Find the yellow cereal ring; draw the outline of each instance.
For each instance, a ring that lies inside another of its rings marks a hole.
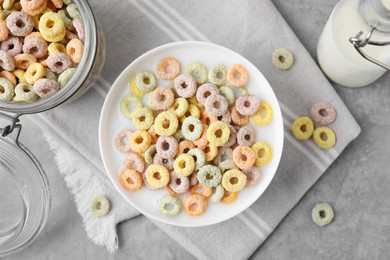
[[[175,113],[171,111],[164,111],[157,115],[154,123],[154,127],[157,134],[161,136],[170,136],[174,134],[178,128],[178,121],[177,117]]]
[[[178,118],[184,115],[187,111],[189,107],[188,101],[184,98],[179,97],[174,100],[174,102],[171,107],[170,110],[175,112]]]
[[[25,75],[25,71],[20,69],[15,69],[13,72],[16,77],[17,78],[19,83],[26,83]]]
[[[226,203],[230,203],[234,202],[237,198],[238,196],[238,192],[230,192],[225,190],[225,192],[221,200],[222,202]]]
[[[135,77],[134,77],[130,80],[130,84],[129,86],[130,90],[133,94],[134,96],[138,97],[142,97],[146,94],[143,91],[138,88],[135,82]]]
[[[268,164],[271,161],[272,157],[272,149],[267,142],[263,141],[259,141],[255,143],[251,147],[255,154],[256,159],[255,164],[255,165],[259,166],[263,166]]]
[[[30,84],[34,84],[35,82],[43,77],[45,73],[43,64],[37,63],[32,63],[27,69],[25,73],[25,78],[26,82]]]
[[[182,117],[180,117],[180,122],[184,122],[184,120],[188,117],[193,116],[199,119],[200,117],[200,112],[199,108],[195,105],[193,104],[189,104],[188,110],[186,111]]]
[[[257,125],[260,126],[264,126],[268,124],[272,121],[273,115],[273,111],[271,106],[268,102],[262,101],[261,100],[260,105],[257,111],[252,117],[253,122]]]
[[[66,32],[66,28],[64,23],[61,17],[58,13],[50,12],[48,12],[43,14],[40,18],[39,23],[39,30],[42,36],[46,41],[53,42],[58,42],[64,39]]]
[[[244,173],[237,169],[231,169],[233,170],[229,170],[223,174],[222,181],[222,185],[224,189],[230,192],[238,192],[245,188],[247,179],[246,175]]]
[[[146,130],[150,128],[153,124],[154,120],[154,115],[152,111],[148,108],[144,108],[138,108],[134,110],[131,114],[132,122],[135,128],[136,128],[139,130]]]
[[[49,55],[60,52],[66,54],[66,49],[64,45],[60,43],[53,43],[55,42],[48,44],[48,49]]]
[[[148,131],[143,130],[140,130],[133,132],[130,136],[129,144],[132,151],[133,150],[135,152],[139,154],[143,154],[149,147],[151,144],[151,136]]]
[[[161,188],[166,187],[170,180],[170,176],[169,172],[164,166],[156,164],[152,164],[147,167],[145,174],[145,177],[148,183],[152,188],[157,189]]]
[[[230,134],[230,130],[227,124],[221,121],[216,121],[212,123],[208,126],[207,133],[207,139],[211,145],[218,146],[216,147],[222,146],[228,141]]]
[[[182,176],[189,176],[194,171],[195,167],[195,163],[194,159],[191,155],[183,153],[184,154],[180,154],[175,160],[173,165],[174,171],[178,174]]]
[[[212,161],[218,154],[218,147],[213,145],[209,143],[200,149],[205,153],[206,157],[206,161]]]
[[[304,116],[305,117],[300,117],[295,120],[292,125],[292,131],[295,138],[299,140],[307,140],[312,136],[314,129],[314,125],[312,120],[308,117]]]
[[[313,135],[314,141],[318,147],[322,148],[323,149],[329,149],[333,147],[336,143],[336,136],[334,132],[331,128],[327,127],[319,127],[315,129]]]

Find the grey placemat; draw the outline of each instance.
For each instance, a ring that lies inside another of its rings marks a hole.
[[[114,222],[119,222],[138,214],[126,204],[112,188],[105,175],[99,153],[97,133],[100,110],[109,87],[123,69],[133,60],[146,51],[165,43],[182,40],[193,40],[210,41],[225,46],[243,55],[259,68],[273,88],[281,104],[285,127],[285,143],[283,155],[277,174],[269,187],[259,200],[243,213],[229,221],[206,228],[179,228],[155,223],[190,252],[200,258],[210,258],[243,259],[249,257],[261,244],[290,210],[351,141],[359,134],[360,129],[345,106],[297,38],[269,0],[258,1],[208,0],[189,1],[145,0],[116,0],[114,1],[94,1],[90,2],[106,36],[107,52],[106,62],[101,76],[93,88],[85,96],[69,105],[64,105],[52,111],[41,114],[36,121],[42,128],[56,154],[56,159],[68,185],[77,198],[83,197],[83,201],[78,201],[77,206],[84,220],[89,236],[96,242],[113,249],[111,240],[99,237],[92,231],[95,224],[85,207],[94,195],[93,190],[80,196],[85,190],[71,186],[78,185],[77,179],[86,177],[77,165],[88,171],[89,177],[101,183],[99,192],[105,192],[114,202],[109,225],[102,220],[98,223],[99,227],[108,230],[115,228]],[[337,145],[332,149],[324,151],[316,147],[312,141],[298,142],[293,138],[289,129],[293,120],[299,115],[307,115],[312,105],[319,101],[328,101],[336,107],[338,114],[336,122],[331,125],[337,135]],[[271,57],[274,49],[284,47],[294,52],[295,62],[293,68],[288,71],[282,71],[272,66]],[[64,152],[69,154],[63,159]]]

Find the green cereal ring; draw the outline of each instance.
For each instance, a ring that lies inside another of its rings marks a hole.
[[[199,169],[197,176],[199,182],[203,185],[210,187],[215,187],[219,184],[221,183],[222,177],[221,171],[218,167],[211,165],[205,165]]]
[[[240,92],[242,96],[244,95],[248,95],[249,93],[248,89],[245,87],[244,87],[240,89]]]
[[[153,91],[157,86],[157,79],[155,75],[151,72],[149,71],[145,71],[143,72],[137,73],[135,78],[136,86],[141,90],[146,93]]]
[[[182,131],[182,133],[186,139],[193,141],[198,139],[201,135],[203,130],[202,122],[197,118],[193,116],[189,116],[183,121],[181,129]]]
[[[223,162],[219,163],[218,168],[221,170],[222,174],[229,170],[234,169],[238,169],[238,168],[235,164],[233,160],[229,159],[230,160],[221,161]]]
[[[182,210],[182,203],[180,199],[167,194],[160,199],[159,206],[160,211],[163,215],[167,216],[172,217],[176,216],[180,214]]]
[[[154,158],[157,152],[156,149],[156,145],[154,144],[152,145],[146,150],[144,154],[144,158],[145,162],[149,164],[153,164]]]
[[[196,62],[189,64],[186,68],[186,74],[187,74],[193,77],[199,85],[204,83],[207,81],[208,77],[208,72],[206,67],[202,64]]]
[[[178,142],[185,141],[185,138],[181,130],[182,129],[178,129],[174,135],[173,135],[176,139]]]
[[[73,23],[72,19],[71,19],[67,16],[67,12],[64,10],[59,10],[57,13],[60,15],[64,23],[66,28],[71,31],[74,31],[75,29],[73,25]]]
[[[180,117],[184,115],[187,111],[189,107],[188,101],[184,98],[179,97],[174,100],[174,102],[171,107],[170,110],[174,111],[176,113],[177,117]]]
[[[6,10],[10,10],[12,7],[15,1],[16,0],[4,0],[2,7]]]
[[[8,80],[4,78],[0,78],[0,101],[11,101],[14,96],[14,88],[11,82]]]
[[[328,224],[332,221],[334,217],[334,213],[332,207],[327,203],[319,203],[315,205],[312,210],[312,219],[314,223],[320,226],[324,226]]]
[[[206,161],[206,156],[204,152],[201,149],[197,148],[192,148],[194,149],[189,150],[188,154],[192,156],[194,158],[195,164],[195,171],[199,170],[201,167],[205,165]]]
[[[220,86],[224,85],[226,82],[227,70],[226,66],[222,64],[218,64],[210,68],[208,75],[209,81],[214,84]]]
[[[215,190],[214,194],[211,196],[211,200],[215,203],[217,203],[221,201],[222,197],[223,197],[225,192],[224,188],[220,185],[218,185]]]
[[[143,105],[141,99],[130,94],[129,94],[121,100],[120,105],[120,110],[125,117],[129,119],[131,119],[132,110],[143,107]]]
[[[67,84],[72,77],[76,71],[76,68],[68,68],[58,76],[58,83],[59,83],[61,88]],[[45,76],[46,74],[46,68],[45,70]]]
[[[273,54],[272,55],[272,61],[274,65],[278,68],[282,70],[287,70],[291,68],[294,62],[294,58],[292,53],[288,50],[284,48],[280,48],[276,50],[275,50]]]
[[[134,127],[138,129],[139,130],[145,130],[149,129],[154,122],[154,115],[152,111],[148,108],[144,108],[138,108],[134,110],[131,114],[132,124],[133,122]]]
[[[245,174],[239,170],[235,169],[231,169],[224,173],[222,180],[222,185],[225,189],[226,190],[230,192],[238,192],[245,188],[246,184],[247,178]]]
[[[48,79],[52,79],[53,80],[58,81],[58,79],[57,75],[48,68],[45,68],[44,71],[44,77]],[[61,87],[62,87],[61,83],[59,82]],[[70,68],[66,70],[72,69],[73,68]]]
[[[72,3],[70,4],[66,7],[66,10],[71,18],[76,19],[81,19],[81,15],[79,11],[78,6],[75,4]]]
[[[33,90],[33,86],[27,83],[19,83],[15,88],[15,96],[22,101],[23,101],[27,102],[36,100],[38,97],[38,96]]]
[[[234,92],[230,87],[226,86],[223,86],[219,88],[220,92],[220,95],[224,96],[228,103],[228,105],[230,105],[234,104],[235,100],[235,97]]]
[[[109,213],[110,209],[110,203],[106,196],[100,195],[93,199],[90,205],[90,210],[92,214],[96,217],[103,217],[107,215]]]
[[[63,4],[68,5],[72,4],[73,0],[62,0]]]
[[[312,120],[308,117],[304,116],[303,117],[299,117],[293,122],[292,127],[292,131],[295,138],[299,140],[307,140],[312,136],[314,129],[314,124]]]

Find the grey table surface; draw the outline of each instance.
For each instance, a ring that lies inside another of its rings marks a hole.
[[[254,259],[383,259],[390,257],[390,191],[389,187],[390,179],[388,156],[390,149],[389,113],[390,109],[390,90],[389,86],[390,74],[388,73],[375,83],[365,88],[351,89],[335,86],[336,90],[348,106],[362,128],[362,134],[342,154],[313,187],[308,192],[261,247],[253,255]],[[35,242],[25,250],[8,258],[11,259],[97,259],[154,258],[187,259],[194,258],[189,253],[143,216],[123,223],[118,226],[118,233],[120,241],[120,248],[115,254],[109,254],[105,249],[95,245],[88,238],[82,226],[82,220],[76,209],[72,197],[53,160],[53,155],[40,130],[32,124],[34,116],[23,118],[22,142],[30,148],[43,165],[49,177],[52,193],[52,207],[47,225]],[[318,38],[328,17],[338,0],[321,1],[317,0],[272,0],[312,56],[316,59],[316,46]],[[336,216],[332,224],[325,227],[319,227],[313,224],[310,217],[312,208],[317,202],[329,202],[334,208]]]

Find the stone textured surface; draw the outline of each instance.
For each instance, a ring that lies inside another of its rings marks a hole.
[[[385,259],[390,255],[388,243],[390,239],[390,190],[387,185],[390,181],[388,157],[390,140],[388,112],[390,112],[390,89],[387,85],[390,79],[389,73],[367,88],[351,89],[334,86],[362,127],[362,132],[358,139],[347,148],[340,157],[311,189],[291,212],[257,252],[253,255],[254,259]],[[41,162],[49,176],[52,192],[52,207],[47,225],[35,242],[25,250],[8,258],[11,259],[76,259],[83,256],[89,259],[165,258],[174,259],[189,259],[193,258],[188,252],[177,244],[151,222],[142,217],[123,223],[118,227],[120,243],[120,250],[114,254],[108,254],[105,249],[94,245],[87,237],[82,227],[82,221],[76,210],[71,196],[56,166],[52,160],[52,154],[39,129],[28,120],[34,120],[34,115],[24,119],[24,127],[21,139],[24,144],[28,146]],[[326,21],[337,0],[322,1],[318,0],[272,0],[310,53],[315,59],[317,40]],[[332,224],[320,228],[311,222],[311,209],[316,203],[325,201],[333,205],[336,216]],[[66,198],[60,198],[59,194],[67,194]]]

